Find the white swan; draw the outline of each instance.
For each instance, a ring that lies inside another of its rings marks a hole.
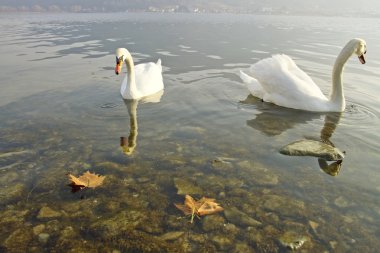
[[[139,99],[156,93],[164,89],[162,74],[162,68],[160,59],[155,63],[151,62],[142,64],[134,65],[133,59],[129,51],[125,48],[117,48],[116,51],[116,62],[115,73],[118,75],[121,71],[122,65],[125,61],[127,68],[127,74],[122,83],[120,91],[121,94],[124,99]]]
[[[332,89],[329,99],[322,93],[320,89],[306,73],[301,70],[289,56],[285,55],[275,55],[270,58],[264,59],[251,66],[250,71],[252,77],[240,71],[240,77],[247,86],[252,95],[261,99],[264,101],[273,103],[279,106],[302,110],[320,112],[342,112],[345,108],[345,100],[342,81],[342,74],[344,65],[350,57],[354,54],[358,55],[360,62],[365,63],[364,55],[366,52],[366,42],[361,39],[352,39],[345,46],[337,58],[334,65],[332,77]]]

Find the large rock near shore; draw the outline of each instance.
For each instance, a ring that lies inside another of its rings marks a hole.
[[[344,153],[337,148],[323,142],[314,140],[300,140],[289,144],[285,146],[280,149],[280,153],[285,155],[294,156],[310,156],[322,158],[328,161],[333,161],[342,160],[344,157]]]

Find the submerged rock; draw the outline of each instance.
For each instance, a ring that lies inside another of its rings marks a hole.
[[[38,219],[47,219],[56,218],[61,216],[61,213],[54,210],[46,206],[41,208],[37,216]]]
[[[0,213],[0,224],[1,226],[6,223],[10,223],[20,221],[24,221],[26,215],[29,214],[29,210],[16,210],[13,208],[6,210],[2,210]]]
[[[129,231],[133,230],[142,222],[146,219],[146,214],[138,211],[131,210],[127,212],[123,211],[114,216],[107,218],[102,218],[95,222],[90,225],[90,231],[94,233],[95,235],[105,237],[109,237],[116,236],[125,231]]]
[[[15,183],[17,184],[12,184],[11,186],[1,187],[0,190],[0,204],[2,205],[10,203],[19,201],[24,195],[25,197],[25,187],[24,185],[20,183]]]
[[[176,240],[186,233],[182,231],[172,231],[174,232],[169,232],[162,235],[158,237],[160,239],[166,241],[172,241]]]
[[[216,235],[211,238],[211,239],[214,244],[215,242],[215,244],[219,250],[221,250],[225,251],[229,249],[233,244],[232,240],[227,236],[229,235]]]
[[[234,248],[232,252],[235,253],[249,253],[254,252],[252,248],[247,244],[245,243],[240,242],[236,244],[235,244]]]
[[[333,161],[342,160],[344,157],[344,153],[338,149],[326,143],[320,141],[312,140],[300,140],[289,144],[285,146],[280,149],[280,153],[285,155],[294,156],[310,156],[322,158],[328,161]]]
[[[261,204],[260,204],[263,208],[276,213],[287,216],[293,216],[302,215],[305,210],[305,203],[300,200],[295,199],[284,196],[277,195],[271,194],[267,194],[263,199]]]
[[[10,171],[6,172],[2,172],[0,179],[0,183],[2,186],[3,189],[4,187],[4,185],[9,185],[9,184],[14,182],[18,180],[19,180],[20,176],[19,175],[16,171]]]
[[[50,237],[51,236],[47,233],[40,233],[38,236],[38,241],[42,244],[46,244],[48,241]]]
[[[33,234],[35,235],[39,235],[41,233],[45,230],[45,226],[44,224],[40,224],[33,227]]]
[[[231,207],[233,208],[226,209],[225,208],[224,213],[228,221],[234,224],[242,226],[258,226],[262,224],[261,222],[254,219],[250,217],[245,213],[241,211],[240,211],[235,207]]]
[[[181,195],[185,195],[188,194],[190,195],[194,194],[198,194],[200,195],[204,192],[203,191],[200,187],[189,181],[181,178],[174,178],[174,182],[175,186],[177,189],[177,194]]]
[[[270,169],[259,163],[254,163],[250,161],[246,160],[242,161],[237,164],[241,171],[244,171],[250,179],[251,182],[256,185],[266,185],[271,186],[276,185],[280,182],[279,181],[278,175],[277,175]]]
[[[223,217],[219,215],[211,215],[204,217],[202,220],[202,226],[203,230],[207,232],[215,230],[219,231],[224,228],[223,227],[225,223],[225,221]]]
[[[3,245],[6,249],[7,251],[5,252],[28,252],[29,244],[33,238],[33,234],[31,230],[28,228],[21,228],[16,230],[11,234],[9,236],[4,242]]]
[[[292,250],[296,250],[300,248],[308,239],[308,237],[302,234],[292,231],[287,231],[279,237],[279,240],[280,242],[283,246]]]

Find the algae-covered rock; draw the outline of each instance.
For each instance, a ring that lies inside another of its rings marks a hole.
[[[230,237],[235,237],[240,231],[240,229],[235,225],[231,223],[226,223],[228,224],[223,224],[223,232],[224,232],[230,235]]]
[[[24,222],[25,218],[25,216],[30,212],[27,210],[19,210],[9,209],[1,212],[0,213],[0,228],[12,225],[15,226],[15,224],[21,224]]]
[[[79,234],[75,231],[73,227],[69,226],[66,227],[60,231],[60,234],[55,244],[58,249],[65,249],[68,253],[69,251],[69,249],[76,248],[78,244],[81,244],[82,242]]]
[[[208,215],[210,216],[205,216],[202,220],[202,226],[203,230],[207,232],[211,231],[216,230],[220,231],[224,227],[225,221],[223,217],[219,215]]]
[[[0,183],[2,186],[7,185],[14,182],[15,181],[19,180],[19,174],[15,171],[6,171],[2,172],[0,179]]]
[[[247,244],[242,242],[238,242],[240,243],[235,244],[234,249],[233,247],[232,253],[250,253],[255,251]]]
[[[308,242],[308,237],[302,234],[292,231],[286,231],[286,232],[282,234],[279,238],[279,241],[283,246],[292,250],[296,250],[300,248],[307,240]]]
[[[285,155],[294,156],[310,156],[322,158],[328,161],[333,161],[342,160],[344,157],[344,153],[337,148],[323,142],[314,140],[300,140],[289,144],[285,146],[280,149],[280,153]]]
[[[170,252],[177,253],[184,252],[179,242],[175,241],[168,241],[162,240],[152,235],[133,229],[134,230],[114,231],[119,232],[110,237],[102,237],[105,243],[104,244],[110,243],[114,249],[115,245],[119,251],[122,252]],[[112,252],[107,248],[100,251],[83,251],[86,252]]]
[[[37,216],[38,219],[42,220],[47,219],[51,219],[60,217],[62,214],[59,212],[54,210],[49,207],[46,206],[41,208]]]
[[[116,236],[124,231],[131,230],[135,229],[145,218],[145,214],[137,211],[123,211],[114,216],[107,218],[102,218],[90,225],[90,230],[95,234],[99,236],[108,237]]]
[[[45,230],[45,226],[44,224],[40,224],[33,227],[33,234],[35,235],[39,235],[41,233]]]
[[[28,247],[30,242],[33,238],[33,233],[31,229],[29,228],[21,228],[14,231],[8,237],[4,242],[3,245],[6,249],[7,251],[5,252],[28,252]]]
[[[211,240],[216,246],[219,250],[221,250],[225,251],[232,247],[233,243],[233,242],[229,237],[228,235],[216,235],[212,237]]]
[[[16,202],[23,198],[25,195],[25,187],[24,185],[20,183],[16,183],[9,186],[1,187],[0,188],[0,205],[3,205]]]

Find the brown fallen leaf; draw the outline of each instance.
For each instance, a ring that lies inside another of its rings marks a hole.
[[[173,204],[186,215],[191,215],[191,220],[190,222],[192,223],[195,216],[199,217],[202,216],[219,212],[224,210],[219,204],[215,202],[215,199],[214,199],[203,197],[200,200],[196,201],[189,195],[186,195],[185,198],[184,204]]]
[[[199,216],[202,216],[219,212],[224,210],[219,204],[215,202],[215,199],[207,198],[203,197],[203,198],[198,201],[201,203],[201,204],[197,211]]]
[[[84,173],[79,177],[77,177],[71,174],[68,174],[69,180],[71,181],[70,186],[72,187],[72,191],[74,192],[82,189],[86,187],[93,188],[102,185],[105,178],[105,176],[98,175],[94,173],[88,171]]]

